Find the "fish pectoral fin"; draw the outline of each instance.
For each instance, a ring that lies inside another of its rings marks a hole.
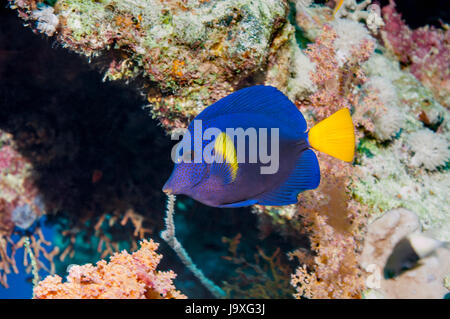
[[[296,165],[287,180],[275,190],[265,193],[256,198],[258,200],[258,204],[265,205],[280,206],[298,203],[297,197],[300,192],[310,189],[314,189],[317,188],[320,182],[320,173],[319,164],[316,155],[311,149],[306,149],[301,155],[297,161]]]
[[[216,139],[214,146],[214,162],[211,166],[211,173],[220,177],[223,179],[224,184],[228,184],[233,182],[236,180],[237,174],[239,167],[237,159],[237,155],[234,143],[230,137],[226,133],[222,132]]]
[[[239,202],[228,204],[226,204],[218,206],[218,207],[223,208],[233,208],[249,206],[253,205],[258,203],[258,201],[254,199],[249,199],[251,200],[247,200]]]

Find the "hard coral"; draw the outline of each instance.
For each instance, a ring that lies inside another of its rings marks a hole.
[[[125,251],[113,255],[108,262],[101,260],[95,266],[88,264],[81,266],[72,266],[67,277],[67,282],[62,283],[62,278],[56,275],[47,277],[34,288],[35,299],[60,299],[64,298],[99,299],[115,299],[119,298],[142,299],[158,299],[187,298],[177,290],[171,281],[177,276],[173,271],[162,272],[156,269],[162,257],[156,251],[159,245],[152,240],[143,240],[139,250],[131,254]]]
[[[405,119],[403,114],[400,109],[399,104],[400,104],[395,87],[394,86],[389,79],[379,76],[370,76],[364,86],[364,90],[366,94],[361,104],[366,109],[365,114],[370,120],[370,124],[365,123],[361,123],[369,133],[370,132],[377,140],[382,141],[390,140],[395,137],[404,125]]]

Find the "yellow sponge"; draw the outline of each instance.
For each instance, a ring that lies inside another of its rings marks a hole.
[[[354,157],[355,141],[354,128],[349,110],[345,108],[338,111],[329,117],[320,122],[310,129],[308,138],[311,146],[312,147],[317,150],[347,162],[352,162]]]

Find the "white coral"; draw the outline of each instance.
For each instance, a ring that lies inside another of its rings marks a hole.
[[[378,33],[378,29],[384,26],[384,22],[382,18],[381,19],[380,9],[378,5],[370,5],[368,9],[368,14],[366,20],[366,24],[369,30],[374,34]]]
[[[32,18],[36,20],[37,20],[37,28],[41,33],[45,33],[48,36],[52,36],[56,31],[57,26],[59,22],[58,18],[54,13],[54,8],[48,6],[44,8],[39,10],[34,10],[32,13]]]
[[[379,76],[371,76],[364,86],[371,91],[375,91],[378,96],[383,104],[387,105],[388,104],[397,103],[398,99],[397,93],[395,87],[389,79]]]
[[[414,154],[410,160],[410,164],[415,167],[423,166],[425,168],[429,170],[435,170],[437,167],[445,165],[450,158],[450,154],[449,143],[445,137],[430,130],[426,129],[422,129],[413,133],[408,137],[407,142],[411,150]]]
[[[294,60],[290,70],[293,76],[289,81],[287,89],[288,97],[292,100],[300,99],[300,100],[304,97],[308,96],[312,93],[317,89],[311,79],[310,75],[315,69],[315,64],[297,47],[295,47]]]
[[[404,124],[404,117],[397,106],[392,104],[387,104],[384,109],[374,114],[374,135],[378,140],[383,141],[389,140],[394,137]]]
[[[384,25],[383,19],[381,17],[380,7],[376,4],[371,4],[372,0],[365,0],[359,3],[355,0],[344,0],[343,4],[336,13],[335,16],[337,18],[346,18],[357,22],[363,20],[366,22],[367,27],[372,33],[376,34],[378,31],[378,29]]]
[[[363,69],[366,74],[373,76],[380,76],[391,81],[391,82],[399,79],[403,74],[397,61],[390,60],[381,54],[375,52],[363,66]]]
[[[379,101],[383,104],[383,107],[378,110],[371,112],[370,116],[372,117],[374,124],[374,134],[377,139],[381,141],[385,141],[390,139],[395,136],[398,131],[402,128],[405,122],[405,118],[398,106],[399,102],[396,90],[391,81],[387,78],[379,76],[371,76],[364,86],[366,91],[374,93],[378,96]]]
[[[364,25],[358,22],[346,19],[336,19],[330,23],[337,35],[334,45],[336,52],[336,57],[340,66],[341,66],[348,60],[351,55],[353,50],[358,47],[362,44],[364,40],[375,41],[370,35],[368,31],[364,26]]]

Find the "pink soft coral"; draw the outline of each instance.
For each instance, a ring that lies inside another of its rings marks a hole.
[[[95,266],[88,264],[81,266],[72,266],[67,277],[67,282],[62,283],[62,278],[56,275],[49,276],[38,284],[34,290],[35,298],[40,299],[62,298],[101,299],[117,299],[121,298],[138,299],[154,299],[187,298],[177,290],[171,281],[177,276],[173,271],[164,272],[155,270],[163,256],[155,253],[159,245],[151,240],[143,240],[139,250],[131,254],[125,251],[113,255],[109,263],[104,260],[99,261]]]
[[[402,63],[409,66],[412,74],[433,92],[437,99],[447,107],[450,107],[450,31],[447,27],[445,31],[431,26],[427,26],[412,30],[408,27],[402,19],[400,14],[395,9],[395,2],[390,0],[390,4],[382,9],[385,22],[385,27],[383,33],[383,37],[386,47],[395,54]]]
[[[291,284],[298,290],[294,297],[321,298],[359,298],[364,288],[364,272],[358,265],[361,238],[366,222],[366,207],[361,206],[350,194],[351,181],[350,176],[355,174],[356,168],[351,165],[319,152],[318,157],[322,179],[320,185],[317,189],[302,193],[298,206],[298,214],[302,216],[303,227],[309,234],[313,254],[307,254],[300,249],[289,255],[297,257],[302,264],[292,276]],[[324,119],[341,108],[354,109],[353,120],[356,125],[368,127],[372,124],[365,114],[380,107],[380,102],[370,94],[364,95],[354,89],[365,83],[367,79],[360,66],[373,54],[375,42],[367,39],[354,46],[342,65],[337,64],[337,53],[334,43],[337,36],[336,32],[330,25],[324,25],[321,33],[314,43],[309,45],[306,53],[310,60],[315,63],[315,72],[310,73],[311,79],[317,88],[316,92],[310,96],[308,102],[297,101],[297,104],[303,113],[311,115],[317,121]]]

